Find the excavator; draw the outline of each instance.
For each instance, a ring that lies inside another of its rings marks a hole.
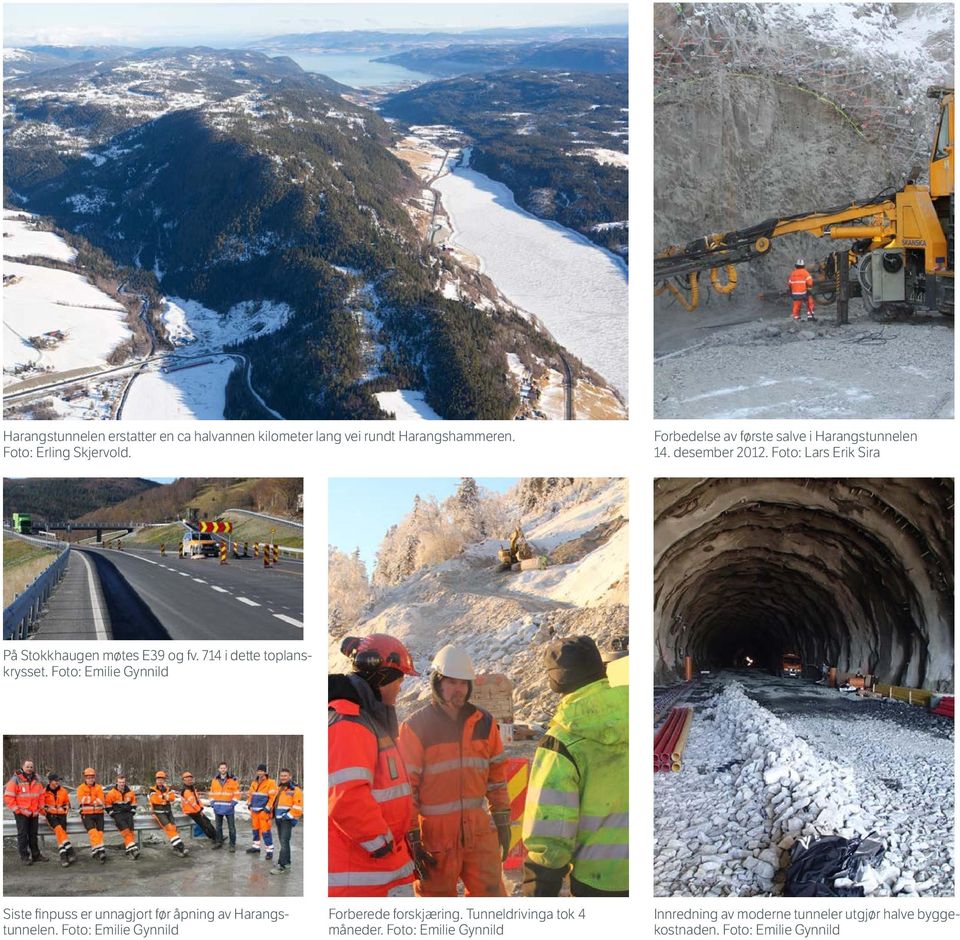
[[[736,265],[768,254],[772,239],[801,232],[837,240],[853,240],[848,250],[834,252],[813,270],[816,292],[829,304],[834,295],[849,298],[860,296],[870,317],[881,320],[909,315],[921,309],[953,316],[954,186],[954,88],[936,85],[927,89],[927,97],[938,99],[940,111],[929,160],[929,185],[907,182],[900,190],[880,193],[873,199],[780,218],[772,218],[745,229],[707,235],[682,246],[672,245],[654,255],[655,294],[670,293],[685,310],[692,311],[698,307],[702,287],[699,275],[708,271],[710,284],[721,296],[732,293],[737,285]]]
[[[533,557],[533,551],[520,527],[518,525],[511,535],[509,547],[500,546],[498,552],[499,571],[509,571],[514,564],[529,559]]]

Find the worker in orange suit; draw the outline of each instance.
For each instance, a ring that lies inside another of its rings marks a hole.
[[[95,769],[88,767],[83,772],[84,782],[79,785],[76,792],[77,803],[81,815],[81,819],[89,838],[91,855],[102,863],[106,863],[107,859],[104,844],[104,827],[105,795],[101,785],[97,783]]]
[[[181,811],[187,816],[198,826],[204,835],[214,843],[213,848],[219,848],[222,844],[222,840],[218,841],[216,830],[211,820],[206,816],[199,792],[195,787],[193,774],[186,770],[182,775],[182,789],[180,795]]]
[[[272,828],[272,817],[270,805],[279,790],[276,781],[269,777],[266,763],[258,766],[256,776],[251,783],[247,797],[248,808],[250,813],[253,841],[251,847],[246,850],[247,854],[260,854],[261,843],[265,850],[265,861],[273,860],[274,850]]]
[[[807,320],[812,321],[816,319],[814,315],[813,284],[813,277],[805,267],[804,258],[798,258],[794,269],[787,280],[793,301],[792,312],[792,319],[799,322],[801,309],[805,299],[807,310]]]
[[[105,791],[105,812],[110,815],[120,834],[124,844],[126,856],[132,860],[136,860],[140,853],[134,830],[134,818],[137,804],[136,795],[127,784],[125,774],[117,774],[115,784]]]
[[[240,798],[239,789],[239,783],[236,777],[229,772],[229,765],[225,762],[221,762],[218,767],[218,775],[212,778],[209,791],[211,805],[215,813],[217,838],[213,848],[222,848],[224,844],[223,828],[224,820],[228,823],[229,849],[231,853],[236,851],[236,838],[235,807]]]
[[[44,786],[36,774],[33,761],[25,760],[4,787],[4,804],[14,815],[17,832],[17,844],[21,861],[26,865],[31,865],[35,862],[49,860],[40,852],[39,841],[39,819],[43,812]]]
[[[400,726],[399,746],[412,781],[414,805],[409,837],[419,877],[414,886],[416,895],[424,897],[456,897],[458,882],[462,882],[466,896],[487,897],[507,896],[501,870],[511,843],[509,799],[506,782],[506,761],[497,723],[490,713],[469,703],[475,677],[472,660],[464,650],[451,644],[442,648],[433,661],[431,679],[432,701]]]
[[[276,822],[280,846],[279,861],[270,871],[271,875],[289,873],[291,866],[291,842],[293,830],[301,821],[303,813],[303,799],[302,790],[293,780],[291,771],[284,767],[278,774],[278,791],[271,804],[271,815]]]
[[[331,897],[413,897],[414,864],[405,838],[412,810],[411,785],[396,742],[398,727],[395,705],[404,677],[417,675],[410,653],[400,641],[386,634],[371,634],[362,638],[346,637],[341,644],[341,652],[351,660],[352,674],[328,676],[328,833],[329,855],[328,892]]]
[[[173,816],[173,805],[177,798],[176,792],[167,785],[167,774],[163,771],[158,771],[155,776],[155,784],[151,789],[149,795],[149,803],[153,817],[168,837],[172,850],[182,857],[187,855],[188,851],[179,834]]]
[[[76,852],[69,839],[67,832],[67,820],[71,805],[70,797],[65,787],[61,783],[61,777],[55,773],[50,773],[43,797],[43,811],[48,825],[53,832],[57,841],[61,867],[67,867],[76,860]]]

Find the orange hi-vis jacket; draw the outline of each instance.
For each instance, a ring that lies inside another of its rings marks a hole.
[[[294,819],[300,819],[303,814],[303,798],[301,788],[292,782],[285,786],[281,784],[276,795],[271,803],[270,808],[275,819],[289,818]]]
[[[176,792],[171,788],[164,785],[155,785],[150,789],[149,796],[149,802],[151,809],[154,814],[160,814],[172,816],[173,804],[177,798]]]
[[[209,791],[211,804],[216,814],[221,815],[233,815],[236,803],[240,796],[240,788],[239,783],[235,777],[228,774],[222,782],[218,775],[211,780]]]
[[[4,804],[16,815],[21,815],[30,817],[42,815],[43,805],[45,786],[34,773],[33,777],[28,777],[18,770],[7,783],[4,790]]]
[[[190,787],[184,786],[180,796],[181,805],[181,809],[184,814],[188,816],[199,812],[203,812],[204,808],[198,790],[194,787]]]
[[[368,684],[356,676],[331,676],[328,710],[328,825],[329,857],[328,892],[330,896],[355,897],[383,897],[394,888],[414,881],[414,867],[405,839],[412,808],[410,779],[391,731],[396,734],[396,715],[376,697]],[[373,855],[390,846],[390,850],[378,857]]]
[[[71,802],[67,790],[61,785],[55,791],[49,786],[45,787],[44,796],[43,811],[51,823],[61,821],[56,818],[61,816],[64,821],[71,808]]]
[[[77,787],[76,796],[81,815],[103,814],[105,807],[105,795],[102,787],[99,783],[92,786],[82,783]]]
[[[506,761],[497,723],[489,713],[469,703],[462,708],[457,719],[452,718],[435,702],[418,711],[400,727],[399,746],[410,775],[414,797],[414,809],[411,826],[420,828],[424,847],[430,851],[443,851],[459,844],[472,845],[492,829],[492,823],[484,804],[488,803],[491,811],[510,810],[506,781]]]
[[[105,792],[105,806],[109,807],[118,804],[127,804],[131,809],[135,809],[137,801],[136,795],[130,787],[121,792],[115,784]]]
[[[788,279],[788,284],[791,294],[795,298],[803,298],[813,287],[813,278],[809,271],[805,268],[795,268],[791,273]]]
[[[260,782],[255,777],[251,783],[247,798],[248,807],[251,812],[269,812],[271,803],[278,792],[278,785],[273,779],[267,776]]]

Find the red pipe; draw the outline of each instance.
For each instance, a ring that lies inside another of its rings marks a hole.
[[[654,748],[654,771],[669,769],[670,759],[670,752],[665,752],[665,747],[676,730],[682,723],[682,708],[673,708],[665,721],[655,735]]]
[[[672,727],[669,736],[662,743],[659,754],[661,761],[669,767],[672,763],[672,754],[675,745],[680,736],[688,709],[686,708],[677,708],[678,718]]]

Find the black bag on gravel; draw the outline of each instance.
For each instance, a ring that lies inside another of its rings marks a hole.
[[[864,897],[863,888],[857,885],[834,887],[834,881],[844,876],[854,882],[860,880],[866,864],[873,865],[881,859],[885,851],[885,844],[872,837],[851,840],[838,836],[828,836],[817,838],[808,836],[798,840],[792,849],[790,863],[787,869],[784,896],[799,897]]]

